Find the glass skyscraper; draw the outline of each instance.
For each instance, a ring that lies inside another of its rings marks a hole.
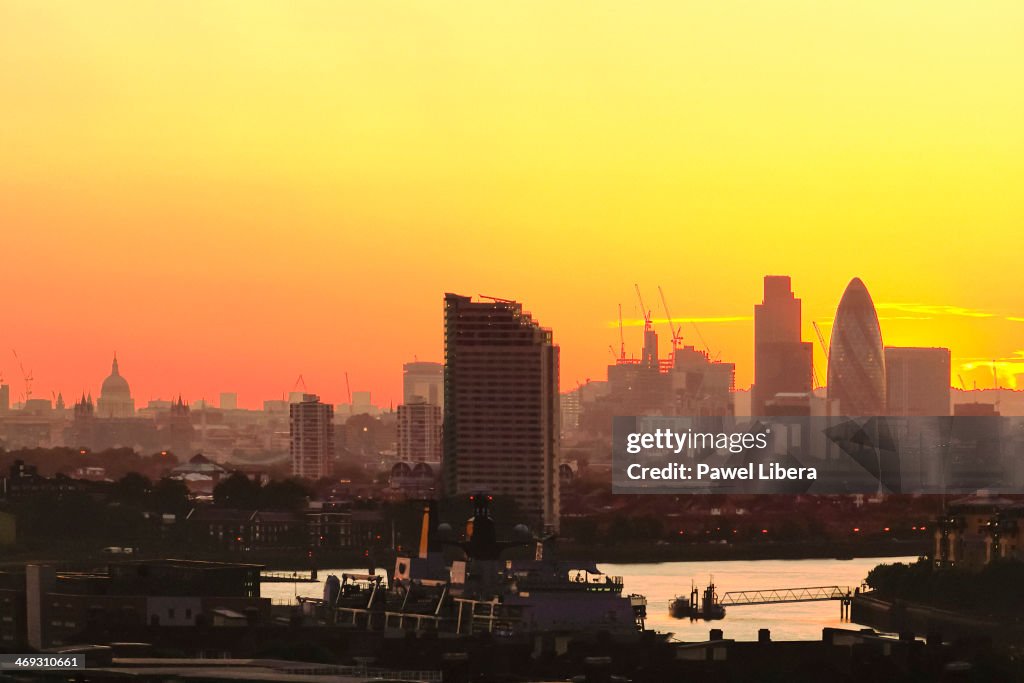
[[[863,282],[858,278],[853,278],[847,287],[840,302],[832,329],[829,356],[827,393],[830,401],[838,401],[839,414],[850,416],[880,416],[886,414],[886,378],[885,359],[879,323],[873,302]]]

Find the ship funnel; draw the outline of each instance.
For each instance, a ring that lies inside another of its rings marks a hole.
[[[418,556],[420,558],[427,558],[428,554],[430,525],[431,521],[430,504],[424,505],[421,528],[421,533]]]

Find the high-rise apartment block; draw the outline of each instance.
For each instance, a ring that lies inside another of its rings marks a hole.
[[[440,462],[442,449],[441,439],[442,433],[442,408],[438,405],[426,402],[423,398],[417,395],[412,397],[411,401],[399,406],[397,411],[398,455],[399,460],[409,462]]]
[[[291,403],[289,407],[290,441],[290,451],[292,463],[293,476],[310,479],[318,479],[330,475],[332,458],[334,450],[333,406],[320,401],[316,394],[303,394],[300,401]]]
[[[515,498],[526,521],[537,529],[557,530],[559,521],[558,459],[559,453],[559,349],[553,342],[551,330],[542,328],[517,302],[498,299],[472,301],[470,297],[445,294],[445,331],[443,484],[449,496],[483,492]]]

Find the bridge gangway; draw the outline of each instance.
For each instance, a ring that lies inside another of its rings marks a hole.
[[[261,571],[260,576],[261,582],[270,583],[278,582],[279,583],[314,583],[318,581],[317,570],[313,569],[312,570],[286,571]]]
[[[837,586],[819,586],[813,587],[735,591],[724,593],[719,601],[720,605],[727,606],[758,605],[833,600],[847,600],[853,597],[854,591],[851,587]]]

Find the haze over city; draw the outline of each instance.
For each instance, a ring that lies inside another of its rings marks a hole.
[[[999,0],[538,1],[156,0],[0,0],[0,680],[138,681],[545,681],[1024,681],[1024,273],[1019,245],[1024,206],[1024,3]]]
[[[1024,51],[1018,33],[1024,7],[1005,2],[970,11],[956,2],[929,3],[926,12],[897,7],[775,2],[744,6],[659,3],[640,16],[611,3],[521,3],[513,6],[299,3],[273,8],[228,3],[193,7],[132,3],[5,2],[0,13],[0,88],[5,124],[0,131],[0,248],[5,257],[0,368],[16,399],[21,371],[11,348],[34,375],[36,396],[96,390],[115,351],[139,401],[182,394],[190,401],[234,390],[247,408],[291,390],[299,374],[328,402],[345,400],[344,372],[380,406],[400,402],[402,361],[442,359],[442,295],[451,291],[515,298],[556,334],[563,390],[604,375],[609,343],[618,348],[617,304],[630,324],[642,319],[632,285],[639,283],[656,318],[663,318],[655,287],[663,286],[675,319],[695,318],[714,355],[737,364],[737,387],[751,384],[753,311],[765,273],[787,273],[804,305],[804,339],[814,339],[811,320],[827,331],[843,288],[854,275],[866,282],[877,305],[886,345],[950,347],[955,376],[992,387],[994,358],[1002,387],[1016,387],[1024,346],[1023,279],[1014,245],[1022,206],[1024,91],[1012,86]],[[627,327],[628,351],[639,354],[639,331]],[[700,344],[692,324],[683,323],[685,342]]]

